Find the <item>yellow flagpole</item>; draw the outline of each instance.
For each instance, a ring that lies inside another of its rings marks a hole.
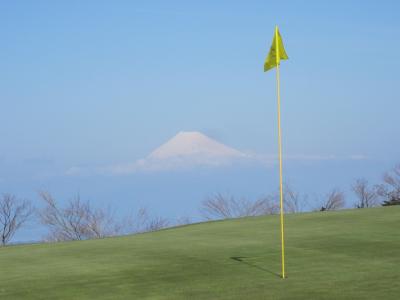
[[[278,32],[278,28],[276,25],[276,30],[275,34],[276,40],[276,69],[277,91],[277,95],[278,117],[278,134],[279,156],[279,168],[280,190],[280,214],[281,236],[281,244],[282,274],[282,278],[285,278],[285,265],[284,234],[284,220],[283,197],[283,187],[282,164],[282,148],[281,129],[280,94],[280,85],[279,62],[279,51]]]

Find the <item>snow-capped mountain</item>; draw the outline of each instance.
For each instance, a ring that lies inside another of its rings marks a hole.
[[[115,173],[128,173],[139,170],[144,171],[170,170],[185,169],[204,166],[222,166],[231,164],[235,162],[246,160],[250,158],[248,155],[238,150],[223,144],[199,132],[194,131],[190,132],[181,131],[169,140],[153,151],[145,158],[137,161],[133,164],[123,166],[123,165],[112,168]]]
[[[245,154],[235,149],[225,145],[199,132],[194,131],[192,132],[180,132],[168,141],[152,152],[148,157],[150,159],[167,159],[181,157],[179,158],[188,157],[207,157],[211,159],[214,158],[234,158],[245,157]]]

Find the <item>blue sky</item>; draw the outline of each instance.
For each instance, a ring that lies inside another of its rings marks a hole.
[[[276,154],[276,109],[274,72],[263,73],[263,63],[270,45],[275,24],[279,26],[290,59],[282,63],[282,100],[284,151],[287,155],[329,156],[348,157],[352,155],[364,155],[375,166],[373,172],[382,171],[376,166],[382,163],[385,167],[400,161],[400,127],[398,123],[400,107],[400,5],[397,1],[85,1],[2,1],[0,5],[0,161],[3,171],[1,192],[9,187],[5,183],[9,173],[22,174],[28,169],[34,173],[39,170],[49,171],[79,165],[103,165],[134,161],[144,156],[181,130],[198,130],[237,149],[264,154]]]
[[[2,43],[0,50],[0,94],[2,121],[0,132],[2,138],[1,155],[4,159],[33,159],[63,161],[70,163],[101,163],[139,158],[180,130],[201,130],[237,148],[271,153],[275,151],[275,90],[274,73],[262,73],[262,65],[271,41],[274,25],[279,24],[290,59],[282,67],[283,126],[286,152],[293,154],[338,155],[362,154],[378,158],[398,158],[399,128],[395,123],[400,107],[398,84],[400,64],[400,8],[396,1],[328,1],[287,1],[283,2],[267,1],[240,2],[206,1],[197,4],[172,1],[149,1],[85,2],[21,1],[0,3],[0,35]]]

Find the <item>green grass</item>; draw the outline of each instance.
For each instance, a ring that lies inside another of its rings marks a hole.
[[[208,299],[383,299],[400,299],[400,207],[352,210],[333,212],[286,215],[287,279],[279,279],[280,267],[279,216],[248,218],[199,224],[139,235],[89,241],[15,246],[0,248],[0,299]]]

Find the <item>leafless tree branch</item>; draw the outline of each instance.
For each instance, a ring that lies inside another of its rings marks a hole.
[[[147,232],[152,231],[156,231],[161,229],[166,228],[170,225],[170,221],[169,223],[168,219],[161,217],[154,217],[148,221],[145,227],[145,231]]]
[[[390,171],[385,173],[383,177],[384,182],[376,187],[377,189],[377,194],[386,201],[400,201],[400,164],[398,164]]]
[[[14,195],[8,194],[4,194],[0,200],[0,227],[1,241],[1,245],[5,245],[12,239],[15,234],[31,216],[33,212],[33,209],[30,203],[26,200],[22,201],[17,199]]]
[[[320,211],[324,211],[337,210],[343,208],[345,205],[345,197],[343,192],[336,188],[335,188],[329,192],[326,196],[320,209]]]
[[[377,202],[378,196],[376,188],[370,187],[369,188],[368,181],[365,179],[359,179],[353,184],[352,189],[355,194],[357,198],[357,203],[356,201],[355,206],[358,208],[365,208],[372,207],[377,205]]]
[[[201,203],[200,211],[204,218],[208,220],[217,219],[224,219],[248,216],[255,216],[269,214],[273,214],[278,212],[279,208],[272,197],[268,196],[268,197],[258,199],[254,201],[251,201],[244,198],[239,199],[235,199],[233,196],[225,195],[219,193],[206,199]]]
[[[165,218],[157,216],[151,216],[146,208],[140,208],[136,214],[126,219],[124,228],[124,233],[140,233],[152,231],[156,231],[170,226],[170,221]]]
[[[54,241],[80,240],[105,237],[119,234],[122,230],[122,226],[116,222],[110,209],[101,209],[91,207],[90,203],[81,201],[79,194],[68,202],[64,208],[60,207],[52,196],[47,192],[40,192],[40,197],[45,203],[45,208],[41,210],[39,214],[42,224],[48,227],[50,232],[47,240]]]
[[[284,206],[285,212],[290,213],[297,213],[303,211],[305,207],[308,203],[308,196],[304,194],[304,195],[301,194],[292,189],[287,183],[284,187]]]

